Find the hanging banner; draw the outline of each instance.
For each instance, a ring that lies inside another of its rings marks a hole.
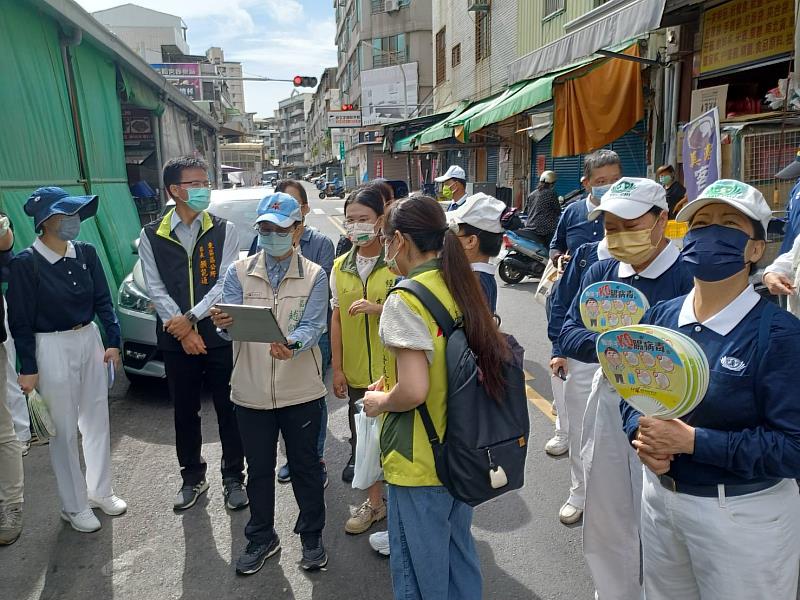
[[[202,99],[202,83],[200,77],[198,77],[201,73],[200,64],[194,63],[160,63],[149,65],[155,70],[165,76],[170,77],[170,82],[177,87],[182,94],[192,101],[198,101]],[[174,77],[183,75],[188,76],[186,79],[177,79]]]
[[[716,107],[686,124],[683,128],[683,134],[682,154],[684,173],[684,184],[686,188],[689,203],[693,200],[709,185],[719,179],[721,170],[720,127],[718,111]]]
[[[702,33],[703,37],[700,68],[701,73],[711,72],[791,52],[794,48],[794,0],[734,0],[704,12]]]
[[[384,174],[384,163],[383,159],[376,159],[375,166],[375,177],[378,178],[383,178]]]

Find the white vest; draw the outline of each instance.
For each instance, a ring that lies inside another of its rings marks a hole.
[[[269,344],[242,342],[233,342],[234,365],[231,383],[231,401],[238,405],[253,409],[268,410],[301,404],[324,397],[327,391],[321,377],[322,367],[321,353],[318,345],[295,354],[294,358],[285,361],[271,358]],[[271,308],[282,331],[288,336],[297,326],[303,315],[307,301],[321,267],[305,258],[295,249],[287,272],[275,292],[269,282],[263,251],[234,263],[237,275],[243,290],[243,305],[266,306]]]

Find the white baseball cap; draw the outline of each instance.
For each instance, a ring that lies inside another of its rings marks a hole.
[[[696,199],[684,206],[676,217],[676,221],[689,222],[698,210],[709,204],[716,203],[722,203],[730,205],[763,225],[765,234],[772,216],[772,212],[762,193],[757,189],[740,181],[729,179],[721,179],[706,187]]]
[[[463,223],[491,233],[503,233],[503,228],[499,220],[506,209],[505,203],[493,197],[483,193],[479,193],[468,197],[463,204],[455,210],[446,213],[447,220],[451,230],[458,232],[458,227]]]
[[[588,214],[588,220],[596,220],[604,212],[608,212],[624,220],[637,219],[654,207],[658,207],[664,210],[668,209],[665,189],[658,183],[652,180],[644,178],[623,177],[614,184],[601,198],[600,205]]]
[[[457,179],[466,180],[466,174],[463,168],[457,165],[451,165],[448,169],[445,174],[439,177],[435,178],[435,182],[439,183],[444,182],[450,179]]]

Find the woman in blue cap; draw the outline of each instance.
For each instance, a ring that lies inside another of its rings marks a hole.
[[[733,600],[762,598],[796,600],[800,566],[800,499],[795,479],[800,477],[800,404],[797,400],[797,358],[800,354],[800,320],[758,295],[749,281],[751,269],[762,257],[771,210],[760,191],[735,180],[718,180],[680,211],[676,220],[690,223],[684,240],[683,263],[695,280],[690,294],[655,305],[644,316],[642,321],[684,333],[698,343],[707,357],[710,369],[709,387],[700,405],[682,419],[662,420],[645,417],[623,403],[624,428],[645,467],[641,522],[644,583],[647,600],[723,598]]]
[[[96,215],[98,196],[71,196],[59,187],[44,187],[36,190],[25,203],[24,211],[33,218],[35,231],[40,234],[31,246],[17,255],[11,263],[7,297],[10,329],[14,338],[21,366],[19,384],[26,394],[37,388],[47,404],[56,429],[49,448],[62,506],[61,517],[77,531],[89,533],[100,529],[101,525],[91,508],[98,508],[110,516],[126,512],[127,504],[113,493],[111,473],[107,370],[119,365],[120,327],[114,310],[106,278],[96,250],[91,244],[76,241],[82,221]],[[77,430],[81,433],[86,472],[85,478],[80,469]],[[98,328],[93,322],[96,317],[103,323],[109,348],[104,349]]]

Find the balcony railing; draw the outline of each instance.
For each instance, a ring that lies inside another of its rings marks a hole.
[[[408,54],[406,50],[401,50],[399,51],[388,51],[373,55],[373,67],[378,68],[402,64],[408,61]]]

